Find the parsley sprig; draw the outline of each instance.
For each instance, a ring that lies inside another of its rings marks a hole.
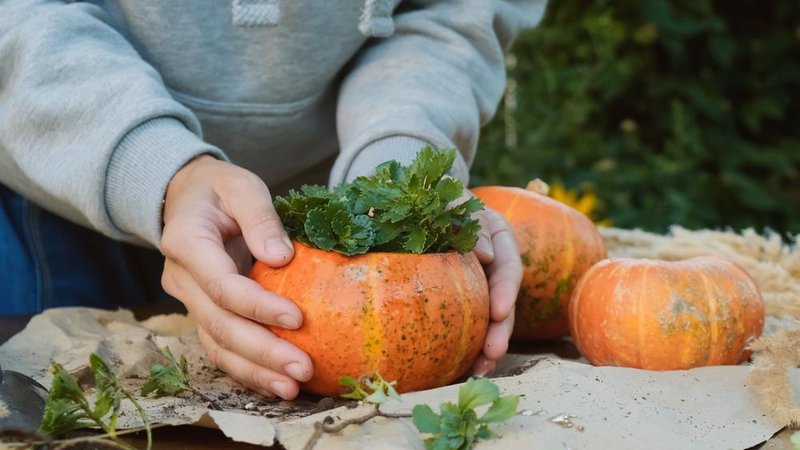
[[[408,166],[403,166],[394,160],[379,165],[374,176],[360,177],[349,183],[343,183],[330,192],[320,185],[305,185],[298,191],[293,190],[285,197],[275,197],[274,204],[285,228],[292,238],[321,249],[352,255],[373,251],[419,253],[433,253],[453,250],[464,253],[475,247],[480,224],[471,214],[483,208],[483,204],[476,198],[470,198],[456,205],[450,205],[462,196],[464,189],[460,181],[446,176],[455,161],[456,154],[454,149],[436,151],[428,146],[419,152],[414,162]]]
[[[413,409],[413,422],[420,432],[431,436],[425,439],[426,450],[470,450],[476,440],[493,437],[493,433],[488,424],[505,422],[516,414],[520,396],[514,395],[500,397],[498,386],[486,378],[470,379],[459,389],[458,403],[445,402],[440,405],[440,413],[436,414],[427,404],[418,404]],[[487,404],[491,405],[484,414],[478,417],[475,408]]]

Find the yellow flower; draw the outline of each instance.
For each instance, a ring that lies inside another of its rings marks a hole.
[[[607,219],[598,219],[594,214],[598,201],[597,197],[593,191],[588,191],[579,195],[577,190],[564,188],[566,187],[559,182],[555,182],[550,185],[549,194],[550,197],[575,209],[594,221],[597,225],[611,227],[611,221]]]

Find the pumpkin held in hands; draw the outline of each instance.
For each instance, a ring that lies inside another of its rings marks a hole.
[[[295,255],[291,263],[278,270],[257,261],[250,275],[266,289],[291,299],[301,310],[304,322],[298,330],[270,327],[277,336],[294,344],[309,355],[314,365],[314,377],[302,386],[305,391],[332,397],[340,392],[339,377],[345,375],[357,377],[378,372],[385,380],[398,380],[397,391],[404,392],[433,388],[451,383],[471,367],[482,348],[489,320],[489,293],[486,279],[481,266],[474,254],[453,252],[425,254],[375,252],[352,256],[317,249],[295,242]]]
[[[250,274],[262,287],[292,300],[301,310],[304,324],[296,331],[273,327],[272,332],[309,354],[314,366],[314,378],[300,386],[308,392],[330,396],[340,393],[340,377],[358,378],[379,373],[384,380],[397,382],[396,389],[402,392],[432,388],[451,383],[473,365],[484,344],[490,315],[488,283],[482,267],[473,252],[481,225],[472,214],[484,207],[475,197],[453,204],[463,196],[462,182],[446,176],[456,159],[455,149],[437,150],[427,147],[419,151],[413,163],[404,167],[394,160],[379,165],[371,177],[359,177],[330,191],[322,186],[304,186],[285,197],[276,196],[273,203],[288,234],[294,239],[295,255],[289,264],[276,270],[257,261]]]
[[[601,261],[588,270],[578,282],[569,307],[571,331],[577,348],[592,364],[632,367],[653,370],[686,369],[699,366],[738,364],[748,358],[747,343],[761,334],[764,322],[764,305],[758,287],[742,267],[726,260],[709,256],[671,262],[667,261],[623,258]]]
[[[538,180],[530,182],[527,189],[497,186],[476,187],[471,191],[487,205],[504,216],[513,228],[518,244],[523,267],[523,277],[515,309],[515,322],[512,339],[519,340],[539,340],[556,338],[569,333],[567,306],[574,286],[581,275],[595,263],[607,256],[605,246],[594,224],[583,214],[571,207],[546,196],[547,185]]]

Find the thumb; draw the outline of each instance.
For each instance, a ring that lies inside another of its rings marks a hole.
[[[480,225],[480,229],[478,233],[478,240],[474,250],[479,260],[482,264],[491,264],[494,260],[494,249],[490,229],[491,231],[491,222],[487,212],[488,211],[482,210],[474,213],[473,217],[477,218]]]
[[[272,203],[270,194],[268,189],[261,179],[254,175],[248,173],[249,176],[223,187],[220,193],[220,197],[225,207],[234,220],[238,223],[247,246],[255,258],[273,267],[279,267],[285,265],[292,259],[294,252],[293,246]]]

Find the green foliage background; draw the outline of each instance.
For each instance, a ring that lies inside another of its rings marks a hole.
[[[480,150],[474,166],[472,184],[498,184],[524,186],[533,177],[562,182],[569,188],[595,192],[601,202],[599,216],[610,218],[615,226],[664,232],[671,223],[693,228],[768,228],[784,233],[800,233],[800,7],[795,0],[679,0],[642,0],[594,1],[559,0],[550,2],[544,23],[520,37],[511,52],[516,64],[509,67],[512,89],[494,120],[483,131]]]

